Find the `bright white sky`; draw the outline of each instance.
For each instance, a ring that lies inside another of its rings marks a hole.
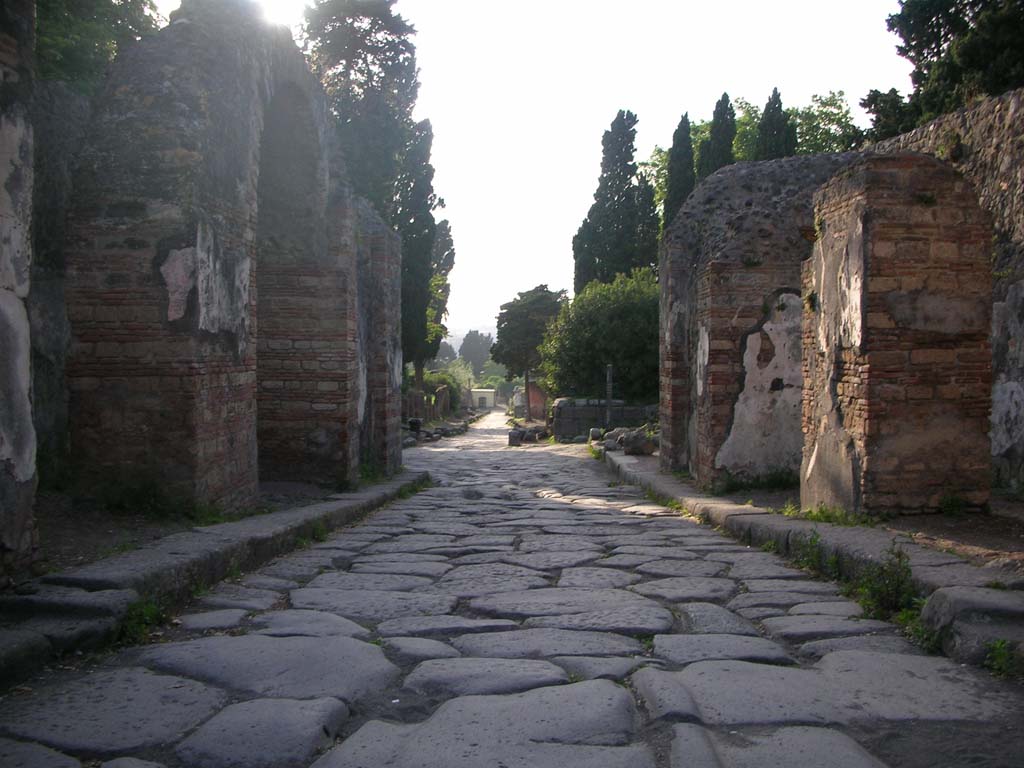
[[[431,119],[434,131],[435,188],[447,205],[436,216],[450,219],[456,250],[448,323],[454,346],[470,328],[492,333],[500,305],[540,283],[571,292],[573,272],[571,240],[591,204],[599,172],[602,135],[619,109],[629,109],[638,115],[637,159],[645,159],[656,143],[667,148],[682,112],[688,110],[691,120],[710,119],[714,104],[724,91],[763,107],[773,87],[779,87],[785,107],[808,104],[812,95],[843,89],[862,125],[869,124],[856,104],[871,88],[909,90],[909,64],[895,53],[897,38],[886,31],[885,17],[898,10],[898,0],[775,0],[628,0],[519,0],[398,0],[396,10],[414,24],[421,85],[416,117]],[[259,0],[273,21],[295,25],[300,21],[305,0]],[[163,0],[157,4],[165,15],[179,0]]]

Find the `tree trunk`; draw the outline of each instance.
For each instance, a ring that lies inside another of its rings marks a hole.
[[[530,372],[528,368],[524,372],[524,383],[525,421],[531,421],[530,394]]]
[[[417,390],[422,392],[424,387],[424,362],[414,362],[414,388]]]

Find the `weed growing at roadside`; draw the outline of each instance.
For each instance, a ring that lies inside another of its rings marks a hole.
[[[313,539],[318,542],[323,542],[327,540],[329,532],[327,526],[322,520],[319,520],[314,523],[311,535]]]
[[[153,601],[141,601],[130,605],[120,624],[117,642],[123,645],[131,645],[144,643],[148,638],[153,628],[162,624],[166,621],[166,616],[162,608]]]
[[[912,575],[908,555],[893,541],[882,562],[867,567],[855,581],[853,593],[864,609],[866,617],[884,620],[888,620],[903,611],[914,607],[917,594],[912,582]]]
[[[774,540],[765,541],[761,546],[762,551],[770,553],[778,553],[778,548],[777,544]]]
[[[603,461],[604,457],[604,453],[601,449],[591,444],[587,446],[592,458],[599,461]]]
[[[658,505],[669,508],[681,513],[686,513],[686,510],[679,500],[662,495],[649,489],[645,491],[645,497],[650,501]]]
[[[941,644],[938,633],[925,626],[920,617],[925,602],[925,598],[915,597],[911,606],[902,609],[890,618],[891,620],[901,628],[903,634],[929,654],[938,654],[941,650]]]
[[[1011,642],[1005,639],[1000,639],[988,643],[986,647],[986,655],[983,664],[995,677],[1004,679],[1024,677],[1024,656],[1014,648]]]
[[[840,507],[830,507],[820,503],[816,509],[801,510],[798,506],[791,501],[787,501],[786,505],[778,511],[785,516],[817,522],[833,524],[843,526],[860,526],[873,527],[879,522],[880,518],[866,515],[851,513]]]

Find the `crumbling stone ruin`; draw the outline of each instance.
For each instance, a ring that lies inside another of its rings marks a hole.
[[[0,533],[0,575],[26,566],[37,543],[31,511],[36,483],[36,440],[31,411],[30,340],[26,302],[30,289],[32,195],[33,191],[33,132],[29,114],[33,82],[32,55],[34,44],[34,2],[30,0],[5,0],[0,11],[0,362]]]
[[[662,253],[661,465],[666,469],[688,469],[700,485],[712,486],[731,476],[750,481],[804,464],[805,504],[836,503],[857,511],[934,511],[943,497],[971,507],[984,504],[990,482],[1020,487],[1024,474],[1024,361],[1020,356],[1024,293],[1024,149],[1020,128],[1024,91],[1015,91],[947,116],[909,134],[874,146],[864,156],[915,151],[935,156],[932,166],[901,156],[888,180],[901,192],[934,182],[936,192],[920,189],[921,200],[875,199],[915,217],[904,250],[936,242],[938,256],[901,260],[893,269],[916,273],[922,287],[905,290],[883,279],[873,283],[877,301],[900,304],[900,292],[944,306],[950,326],[941,344],[925,329],[893,319],[895,331],[876,328],[866,354],[899,334],[898,351],[919,350],[891,370],[877,362],[860,371],[863,382],[894,377],[902,394],[922,399],[918,415],[900,422],[899,405],[884,409],[878,396],[866,404],[927,453],[938,445],[921,425],[924,412],[942,413],[941,423],[958,423],[964,436],[955,467],[925,460],[921,467],[891,445],[862,454],[827,452],[831,459],[821,463],[823,432],[805,412],[801,425],[799,397],[802,388],[806,409],[834,399],[839,384],[852,397],[842,376],[807,363],[809,351],[823,355],[822,339],[804,336],[802,352],[798,327],[815,287],[800,289],[799,266],[821,235],[821,222],[840,215],[831,209],[813,212],[812,194],[859,156],[803,158],[728,166],[703,182],[690,197],[667,234]],[[931,228],[936,210],[972,223],[964,228],[965,241]],[[841,285],[830,303],[816,296],[828,314],[854,303],[851,285]],[[877,490],[896,481],[882,477],[896,466],[913,477],[897,493]],[[978,203],[992,221],[994,237],[979,236]],[[830,275],[840,254],[832,254],[818,269]],[[874,320],[865,306],[860,314],[865,332]],[[982,317],[979,291],[994,306]],[[978,336],[977,322],[987,324],[988,342]],[[865,224],[864,248],[870,246],[871,229]],[[987,445],[984,458],[976,453],[981,442]],[[822,473],[844,475],[843,483]],[[872,283],[870,270],[860,289]]]
[[[376,475],[400,468],[400,239],[366,202],[353,195],[334,144],[325,95],[287,29],[265,25],[254,5],[243,0],[186,0],[164,29],[120,54],[84,122],[79,98],[50,88],[34,113],[47,142],[45,202],[61,212],[44,214],[67,226],[56,244],[52,229],[46,232],[45,291],[35,298],[28,290],[31,141],[27,97],[4,100],[4,173],[22,173],[19,199],[3,199],[4,232],[18,233],[22,246],[3,249],[4,360],[13,403],[0,408],[0,466],[6,577],[10,551],[29,559],[35,450],[28,382],[29,336],[23,301],[31,303],[41,395],[37,423],[48,454],[70,455],[77,477],[88,485],[150,481],[181,502],[236,508],[254,503],[260,478],[299,480],[345,486],[368,464]],[[29,69],[17,59],[4,59],[5,89],[25,91]],[[4,13],[31,20],[32,2],[4,4]],[[71,145],[53,123],[66,116],[81,139]],[[32,51],[30,38],[2,46],[4,57]],[[8,85],[7,71],[22,73],[22,86]]]
[[[988,435],[991,400],[991,353],[988,336],[991,324],[991,225],[972,187],[951,166],[923,155],[902,154],[887,156],[869,156],[833,177],[815,195],[817,238],[813,255],[803,264],[803,462],[801,470],[801,507],[814,509],[820,505],[874,513],[939,509],[954,497],[967,508],[981,508],[989,499],[991,454]]]
[[[701,183],[684,204],[663,241],[659,276],[662,287],[660,393],[662,467],[669,470],[688,469],[700,485],[711,486],[730,476],[753,478],[780,472],[795,473],[799,468],[802,444],[800,429],[800,264],[811,252],[814,222],[812,197],[814,190],[854,156],[847,155],[790,158],[762,163],[741,163],[725,167]]]

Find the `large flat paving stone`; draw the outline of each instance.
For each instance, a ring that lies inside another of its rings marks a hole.
[[[180,624],[184,629],[192,631],[201,631],[227,629],[239,626],[249,611],[242,609],[221,609],[207,612],[184,614],[179,617]]]
[[[652,660],[645,657],[602,657],[580,656],[558,656],[552,657],[551,661],[579,679],[599,679],[620,680],[624,678],[640,666]]]
[[[392,574],[416,576],[435,578],[442,576],[453,568],[446,562],[412,562],[378,561],[360,561],[354,563],[349,570],[353,574]]]
[[[728,600],[737,590],[737,584],[730,579],[721,578],[685,577],[675,577],[655,580],[632,586],[628,588],[642,595],[680,602],[691,602],[695,601],[708,602]]]
[[[570,568],[595,561],[602,555],[600,550],[578,550],[576,551],[550,551],[519,554],[507,554],[502,556],[502,562],[538,570],[548,570]]]
[[[577,613],[548,616],[539,616],[528,619],[524,622],[524,627],[549,627],[580,630],[588,630],[638,635],[646,635],[669,631],[674,626],[674,615],[668,610],[656,605],[636,605]]]
[[[771,634],[791,642],[799,643],[828,638],[879,633],[890,633],[895,631],[895,627],[889,623],[875,620],[823,615],[788,615],[777,617],[767,618],[762,621],[764,628]]]
[[[588,589],[565,587],[519,591],[476,598],[469,603],[472,610],[489,615],[520,618],[569,614],[628,607],[661,607],[655,602],[625,590],[611,589]]]
[[[213,637],[152,647],[139,654],[143,664],[163,670],[175,672],[235,690],[247,691],[265,696],[293,698],[336,697],[350,704],[386,686],[399,675],[398,669],[385,658],[380,648],[348,637],[270,637],[258,635]]]
[[[797,592],[781,591],[773,591],[769,592],[750,592],[737,595],[729,601],[726,607],[735,611],[754,608],[771,608],[780,609],[780,613],[784,613],[794,605],[816,602],[834,602],[836,597],[829,595],[816,595]]]
[[[503,632],[463,635],[453,639],[452,643],[464,656],[510,658],[545,658],[560,655],[617,656],[640,654],[644,651],[642,645],[636,640],[613,633],[569,630],[546,628],[536,628]]]
[[[345,636],[359,638],[369,638],[370,632],[359,624],[335,614],[309,610],[291,609],[260,614],[253,619],[253,625],[258,628],[255,633],[276,637],[301,636],[318,637]]]
[[[568,683],[568,676],[562,668],[546,661],[530,659],[460,658],[428,660],[421,663],[405,678],[404,687],[429,695],[463,696],[461,695],[515,693],[535,688]]]
[[[96,672],[72,681],[41,688],[27,696],[10,699],[0,705],[0,732],[15,738],[36,741],[58,750],[94,756],[112,756],[175,741],[220,708],[228,699],[224,692],[193,680],[155,673],[142,668],[130,667]]]
[[[720,562],[705,560],[682,560],[662,559],[641,564],[636,568],[637,572],[648,576],[665,577],[717,577],[723,575],[729,568],[728,564]]]
[[[376,632],[382,636],[402,636],[406,635],[431,636],[446,636],[450,635],[509,630],[518,626],[517,622],[507,619],[473,619],[450,615],[427,615],[386,620],[377,625]]]
[[[776,579],[767,578],[763,579],[747,579],[743,581],[743,585],[748,592],[767,592],[788,591],[809,594],[839,596],[839,591],[835,583],[822,581],[787,579]]]
[[[332,588],[302,588],[291,593],[291,604],[296,608],[328,611],[354,620],[375,622],[402,617],[448,613],[456,606],[457,597],[450,595],[371,590],[352,591]]]
[[[346,573],[332,572],[320,575],[309,582],[306,588],[325,588],[349,590],[407,591],[431,585],[434,579],[419,576],[378,573]]]
[[[654,637],[654,651],[655,655],[680,665],[709,660],[735,659],[772,664],[793,664],[793,660],[780,645],[764,638],[742,635],[716,634],[668,635],[661,634]]]
[[[240,609],[248,611],[259,611],[271,609],[281,598],[281,594],[273,590],[260,589],[227,583],[222,583],[200,599],[197,605],[207,608]]]
[[[787,611],[788,615],[824,615],[849,618],[856,618],[862,616],[863,608],[857,603],[850,600],[844,600],[833,602],[809,603],[796,604]]]
[[[695,712],[697,719],[708,725],[869,724],[883,722],[936,721],[986,722],[998,718],[1016,717],[1023,702],[1020,694],[999,686],[981,674],[942,658],[856,651],[841,651],[828,654],[810,669],[799,669],[736,661],[709,661],[695,663],[678,672],[658,672],[644,669],[634,675],[658,676],[658,699],[647,700],[649,709],[667,712]]]
[[[698,560],[700,556],[681,547],[669,546],[656,546],[628,544],[611,549],[611,555],[634,555],[651,556],[657,559]]]
[[[213,717],[177,746],[176,753],[191,768],[232,768],[239,765],[248,768],[288,768],[305,766],[319,750],[329,746],[349,714],[348,707],[338,699],[326,698],[299,700],[275,698],[253,700],[229,706]]]
[[[480,768],[485,765],[521,768],[654,768],[654,760],[644,745],[626,745],[634,737],[637,718],[632,699],[626,690],[608,681],[589,681],[500,696],[467,696],[453,699],[440,706],[426,721],[413,725],[393,725],[373,720],[315,763],[313,768],[356,768],[360,766],[388,766],[392,768]]]
[[[434,639],[414,637],[391,637],[384,640],[384,644],[392,658],[396,658],[405,663],[415,663],[430,659],[443,659],[459,657],[460,653],[449,645]]]
[[[833,651],[850,650],[917,655],[923,655],[924,651],[905,637],[893,634],[884,635],[862,635],[831,638],[803,643],[798,647],[797,652],[801,657],[820,658]]]
[[[712,603],[700,602],[691,602],[676,605],[685,632],[696,634],[724,634],[753,636],[759,636],[757,629],[750,621],[721,606]]]
[[[633,574],[606,568],[590,567],[565,568],[561,573],[558,582],[558,587],[575,587],[595,589],[600,588],[621,588],[639,581],[639,576]]]
[[[0,764],[6,768],[81,768],[81,764],[78,760],[38,744],[27,742],[20,742],[0,737]]]
[[[885,768],[885,764],[879,761],[850,737],[838,731],[824,728],[799,726],[778,729],[767,733],[714,733],[698,725],[685,724],[675,726],[671,752],[671,768],[690,768],[698,765],[704,768],[790,768],[795,765],[804,768]]]

